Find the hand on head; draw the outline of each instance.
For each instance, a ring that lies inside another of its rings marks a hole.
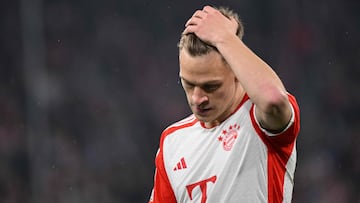
[[[233,18],[228,18],[222,14],[219,10],[210,6],[206,6],[201,10],[195,11],[191,18],[186,22],[185,27],[183,34],[193,33],[202,40],[214,46],[215,46],[225,38],[230,35],[235,35],[238,28],[238,22]]]

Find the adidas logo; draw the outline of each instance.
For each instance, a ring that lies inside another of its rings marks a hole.
[[[174,171],[181,170],[182,169],[186,169],[187,167],[184,157],[182,157],[178,163],[176,165],[173,170]]]

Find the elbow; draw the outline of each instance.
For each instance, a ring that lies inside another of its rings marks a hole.
[[[291,118],[291,105],[288,98],[287,92],[284,90],[271,89],[270,92],[268,88],[268,92],[262,94],[262,100],[258,105],[259,111],[256,111],[259,121],[263,128],[267,129],[271,132],[279,132],[283,130],[289,122]]]
[[[287,111],[288,108],[289,110],[289,105],[288,96],[285,90],[271,90],[273,91],[268,91],[265,95],[263,106],[263,111],[267,114],[278,115],[283,113]]]

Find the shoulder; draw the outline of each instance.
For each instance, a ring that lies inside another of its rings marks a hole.
[[[175,123],[174,123],[166,128],[162,133],[162,137],[164,137],[178,130],[193,126],[193,125],[197,123],[198,121],[194,115],[195,114],[191,114],[191,115]]]
[[[188,128],[195,125],[198,121],[194,115],[193,114],[169,126],[165,129],[163,131],[160,138],[160,149],[164,148],[163,147],[164,142],[165,138],[169,137],[170,135],[179,130],[183,129]]]

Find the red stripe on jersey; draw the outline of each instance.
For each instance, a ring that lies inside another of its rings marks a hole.
[[[176,199],[167,175],[166,172],[163,159],[163,154],[161,149],[160,148],[159,152],[156,157],[155,162],[156,168],[154,178],[154,185],[151,198],[149,202],[150,203],[164,203],[162,202],[176,203]]]
[[[254,104],[251,108],[250,113],[251,120],[254,127],[257,133],[267,147],[268,151],[268,202],[273,203],[282,202],[283,200],[284,181],[286,170],[286,166],[295,145],[295,140],[300,130],[300,113],[298,105],[296,101],[295,97],[289,94],[288,98],[294,110],[294,123],[285,131],[278,135],[274,136],[267,136],[260,128],[255,119],[254,114]]]
[[[172,125],[166,129],[164,131],[161,136],[161,138],[160,142],[162,143],[165,137],[170,134],[177,130],[184,128],[189,127],[193,125],[199,121],[192,115],[188,118],[194,117],[191,119],[189,119],[189,121],[185,123],[181,121]],[[178,123],[182,123],[184,124],[178,125],[176,124],[180,124]]]
[[[161,136],[160,141],[159,153],[157,155],[155,161],[156,168],[154,181],[154,185],[152,197],[149,203],[176,203],[176,199],[175,195],[168,178],[165,167],[163,157],[163,143],[165,138],[170,134],[177,130],[184,128],[189,127],[197,123],[199,121],[195,118],[191,119],[187,118],[165,129]],[[186,168],[186,164],[184,159],[181,159],[182,168]],[[179,161],[178,166],[180,170],[181,167]],[[183,121],[188,120],[188,123]],[[184,123],[180,125],[180,123]]]

